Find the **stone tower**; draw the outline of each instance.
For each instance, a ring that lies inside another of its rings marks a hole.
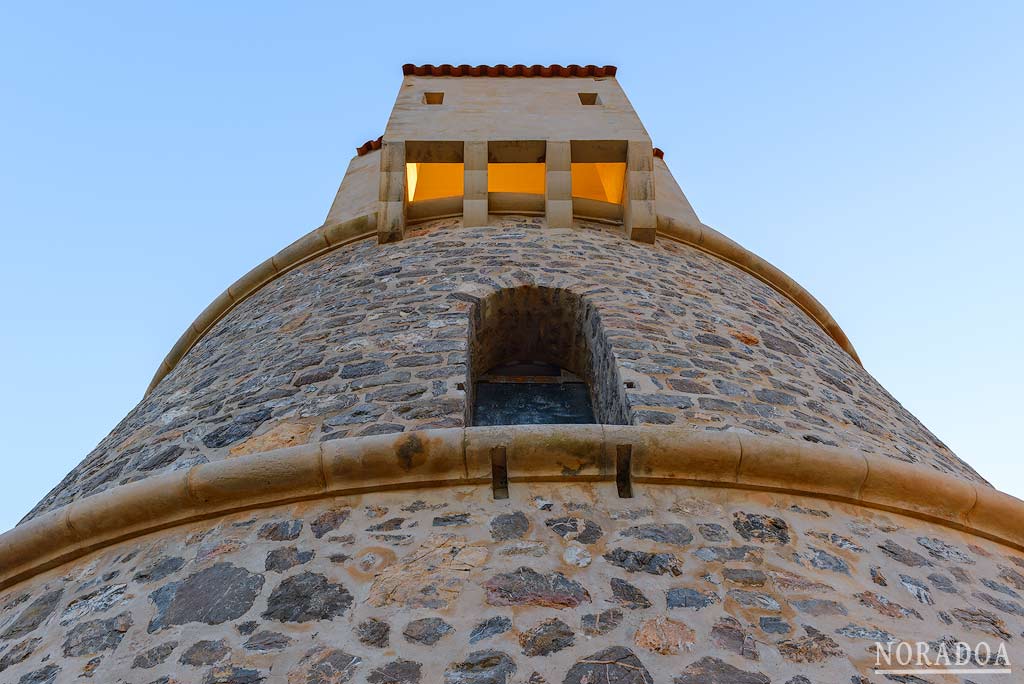
[[[928,679],[876,672],[875,642],[970,643],[977,669],[1005,668],[1024,655],[1024,503],[995,490],[918,422],[862,368],[850,342],[820,303],[775,267],[699,221],[616,80],[614,66],[408,66],[385,134],[357,149],[324,223],[232,283],[189,327],[160,367],[143,401],[15,528],[0,537],[0,682],[203,683],[637,684],[654,682],[768,684],[967,681],[957,674]],[[1014,681],[985,671],[972,681]]]

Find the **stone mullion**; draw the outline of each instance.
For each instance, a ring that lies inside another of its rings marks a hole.
[[[378,243],[396,242],[403,239],[406,220],[406,205],[407,201],[405,163],[406,158],[404,141],[384,141],[381,150],[381,161],[377,225]]]
[[[488,146],[486,141],[465,141],[464,146],[464,178],[463,221],[465,226],[486,226],[488,222],[488,180],[487,175],[488,153]]]
[[[623,203],[623,223],[626,235],[631,239],[648,243],[654,243],[657,227],[657,217],[655,203],[655,190],[653,168],[653,148],[648,141],[629,141],[627,145],[627,163]]]
[[[571,227],[573,214],[571,188],[571,147],[569,141],[547,141],[546,146],[545,209],[548,226],[554,228],[564,228]]]

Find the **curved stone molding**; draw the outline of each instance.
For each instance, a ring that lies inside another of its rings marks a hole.
[[[844,449],[736,433],[701,432],[661,426],[554,425],[453,428],[334,440],[209,463],[128,484],[81,500],[22,524],[0,536],[0,589],[114,543],[192,521],[214,518],[233,512],[304,500],[382,491],[491,483],[492,458],[503,455],[509,482],[615,481],[621,454],[630,454],[630,478],[635,484],[703,486],[768,491],[820,498],[892,512],[941,524],[1024,551],[1024,502],[993,489],[889,459]]]
[[[236,306],[265,285],[296,267],[329,251],[363,239],[376,236],[377,214],[371,213],[340,223],[324,225],[299,239],[241,277],[207,307],[180,337],[162,362],[146,390],[147,396],[198,341],[222,318]],[[791,278],[770,263],[711,228],[702,224],[697,227],[663,215],[658,215],[658,234],[694,247],[723,260],[754,276],[788,298],[810,317],[845,351],[859,364],[863,365],[847,336],[821,303]]]
[[[268,283],[301,264],[339,247],[376,235],[376,214],[372,213],[339,223],[324,225],[300,238],[245,274],[220,295],[203,311],[180,337],[162,362],[146,390],[147,396],[198,341],[222,318],[241,302]]]
[[[662,215],[658,215],[658,234],[694,247],[726,261],[759,279],[788,298],[809,316],[845,351],[859,364],[863,366],[856,351],[846,335],[824,306],[806,290],[778,268],[717,231],[703,224],[696,226]]]

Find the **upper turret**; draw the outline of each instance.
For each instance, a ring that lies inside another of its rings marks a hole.
[[[597,422],[672,425],[694,430],[737,431],[837,446],[914,463],[973,481],[982,479],[930,433],[864,371],[845,335],[821,304],[780,270],[700,222],[614,77],[615,67],[408,67],[383,137],[361,146],[350,163],[325,222],[237,280],[194,321],[161,365],[146,397],[35,510],[49,510],[105,489],[199,463],[342,437],[464,425],[472,421],[473,387],[519,348],[531,358],[558,366],[589,387]]]

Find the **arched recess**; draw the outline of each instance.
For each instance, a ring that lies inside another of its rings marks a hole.
[[[597,310],[586,298],[563,288],[522,285],[497,290],[477,300],[471,314],[469,330],[469,378],[466,421],[468,425],[529,424],[571,422],[589,422],[607,424],[628,424],[629,413],[618,369]],[[581,397],[589,404],[590,418],[581,413]]]

